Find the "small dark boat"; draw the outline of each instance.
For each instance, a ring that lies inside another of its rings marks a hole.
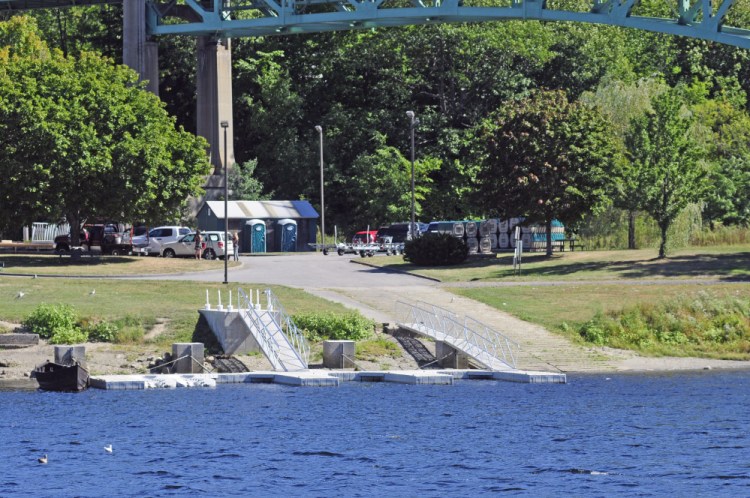
[[[48,362],[35,368],[32,373],[32,377],[36,378],[39,385],[40,389],[50,391],[74,392],[83,391],[89,387],[89,371],[81,365],[77,363],[69,365],[64,365],[48,361]]]

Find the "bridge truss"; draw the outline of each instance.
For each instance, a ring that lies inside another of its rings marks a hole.
[[[225,38],[318,32],[425,24],[533,19],[543,21],[569,21],[617,26],[703,39],[750,49],[750,29],[725,26],[730,7],[740,0],[666,0],[673,14],[672,18],[647,17],[638,0],[446,0],[231,0],[173,0],[167,3],[148,2],[147,19],[149,33],[153,35],[177,34]]]

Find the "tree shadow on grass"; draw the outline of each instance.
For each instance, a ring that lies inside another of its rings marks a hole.
[[[43,256],[39,255],[13,255],[12,257],[5,255],[0,255],[0,261],[5,269],[9,271],[13,268],[22,268],[27,269],[55,267],[66,268],[97,267],[103,265],[115,265],[129,263],[136,257],[128,256],[114,256],[94,254],[92,255],[84,254],[77,258],[74,258],[67,254],[61,255],[47,255]]]
[[[523,267],[523,276],[546,277],[553,277],[569,276],[575,274],[584,277],[587,273],[594,272],[598,273],[597,277],[602,278],[602,271],[613,278],[636,279],[659,278],[704,278],[709,277],[729,281],[741,281],[750,280],[750,252],[727,254],[700,254],[670,257],[663,259],[651,259],[620,261],[591,261],[562,264]],[[502,272],[491,278],[500,278],[508,272]]]

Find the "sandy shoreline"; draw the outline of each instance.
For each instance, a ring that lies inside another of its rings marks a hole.
[[[611,373],[637,373],[646,374],[676,372],[740,369],[750,370],[750,361],[739,361],[698,358],[664,357],[644,357],[628,351],[602,349],[600,352],[614,358],[614,368],[599,371],[568,369],[565,374],[580,375]],[[85,345],[87,363],[92,375],[104,375],[146,373],[148,365],[156,358],[163,355],[165,351],[157,351],[153,346],[143,345],[138,347],[117,345],[105,343],[90,343]],[[35,366],[54,358],[54,346],[41,341],[39,345],[10,349],[0,349],[0,389],[8,390],[19,389],[37,389],[37,383],[28,376]],[[417,363],[404,351],[400,358],[385,357],[371,358],[367,361],[357,361],[360,368],[366,370],[413,370],[418,369]],[[270,370],[270,365],[264,356],[255,354],[238,357],[251,371]]]

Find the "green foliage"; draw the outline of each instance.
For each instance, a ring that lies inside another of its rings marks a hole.
[[[92,342],[114,342],[119,329],[116,325],[105,321],[102,321],[83,328],[87,332],[89,340]]]
[[[686,107],[684,92],[680,89],[671,89],[652,98],[652,110],[641,117],[633,119],[626,135],[627,154],[634,171],[641,194],[641,207],[652,216],[660,228],[661,238],[659,257],[666,258],[669,229],[677,217],[689,203],[700,201],[706,188],[706,170],[700,160],[703,153],[691,136],[695,118]]]
[[[477,176],[479,182],[476,199],[477,205],[485,214],[505,218],[524,216],[528,222],[549,224],[556,219],[567,225],[575,225],[587,213],[608,200],[607,194],[612,190],[614,159],[617,153],[614,135],[606,122],[596,110],[586,105],[569,102],[564,92],[539,91],[524,99],[508,103],[490,120],[485,123],[483,134],[485,146],[481,169]],[[552,248],[550,243],[546,252],[551,256]]]
[[[53,50],[40,57],[39,54],[0,55],[0,174],[5,179],[0,185],[0,220],[26,224],[39,219],[68,218],[74,240],[78,237],[80,222],[87,217],[118,219],[170,219],[176,217],[187,196],[199,193],[209,168],[205,140],[177,127],[158,97],[146,91],[135,72],[89,51],[72,58]]]
[[[306,313],[296,314],[291,318],[299,329],[303,330],[307,338],[312,341],[330,340],[364,340],[372,334],[374,327],[374,321],[366,318],[357,312],[342,314],[327,312]]]
[[[401,350],[397,344],[382,337],[378,338],[359,342],[355,345],[355,358],[362,360],[373,360],[385,356],[395,358],[399,357],[401,354]]]
[[[78,330],[78,314],[72,306],[64,304],[41,304],[23,320],[23,326],[33,333],[37,334],[42,338],[49,339],[58,334]]]
[[[406,242],[404,248],[404,259],[416,265],[423,266],[437,266],[456,265],[465,261],[468,256],[468,247],[463,240],[449,234],[439,233],[427,233]]]
[[[701,292],[696,297],[675,299],[661,303],[643,303],[615,312],[599,313],[578,328],[578,334],[586,341],[594,344],[624,349],[632,349],[656,355],[695,355],[725,357],[740,357],[750,355],[750,302],[737,296],[719,297],[707,292]]]
[[[88,341],[88,337],[87,332],[77,327],[75,328],[58,330],[48,341],[52,344],[80,344]]]

